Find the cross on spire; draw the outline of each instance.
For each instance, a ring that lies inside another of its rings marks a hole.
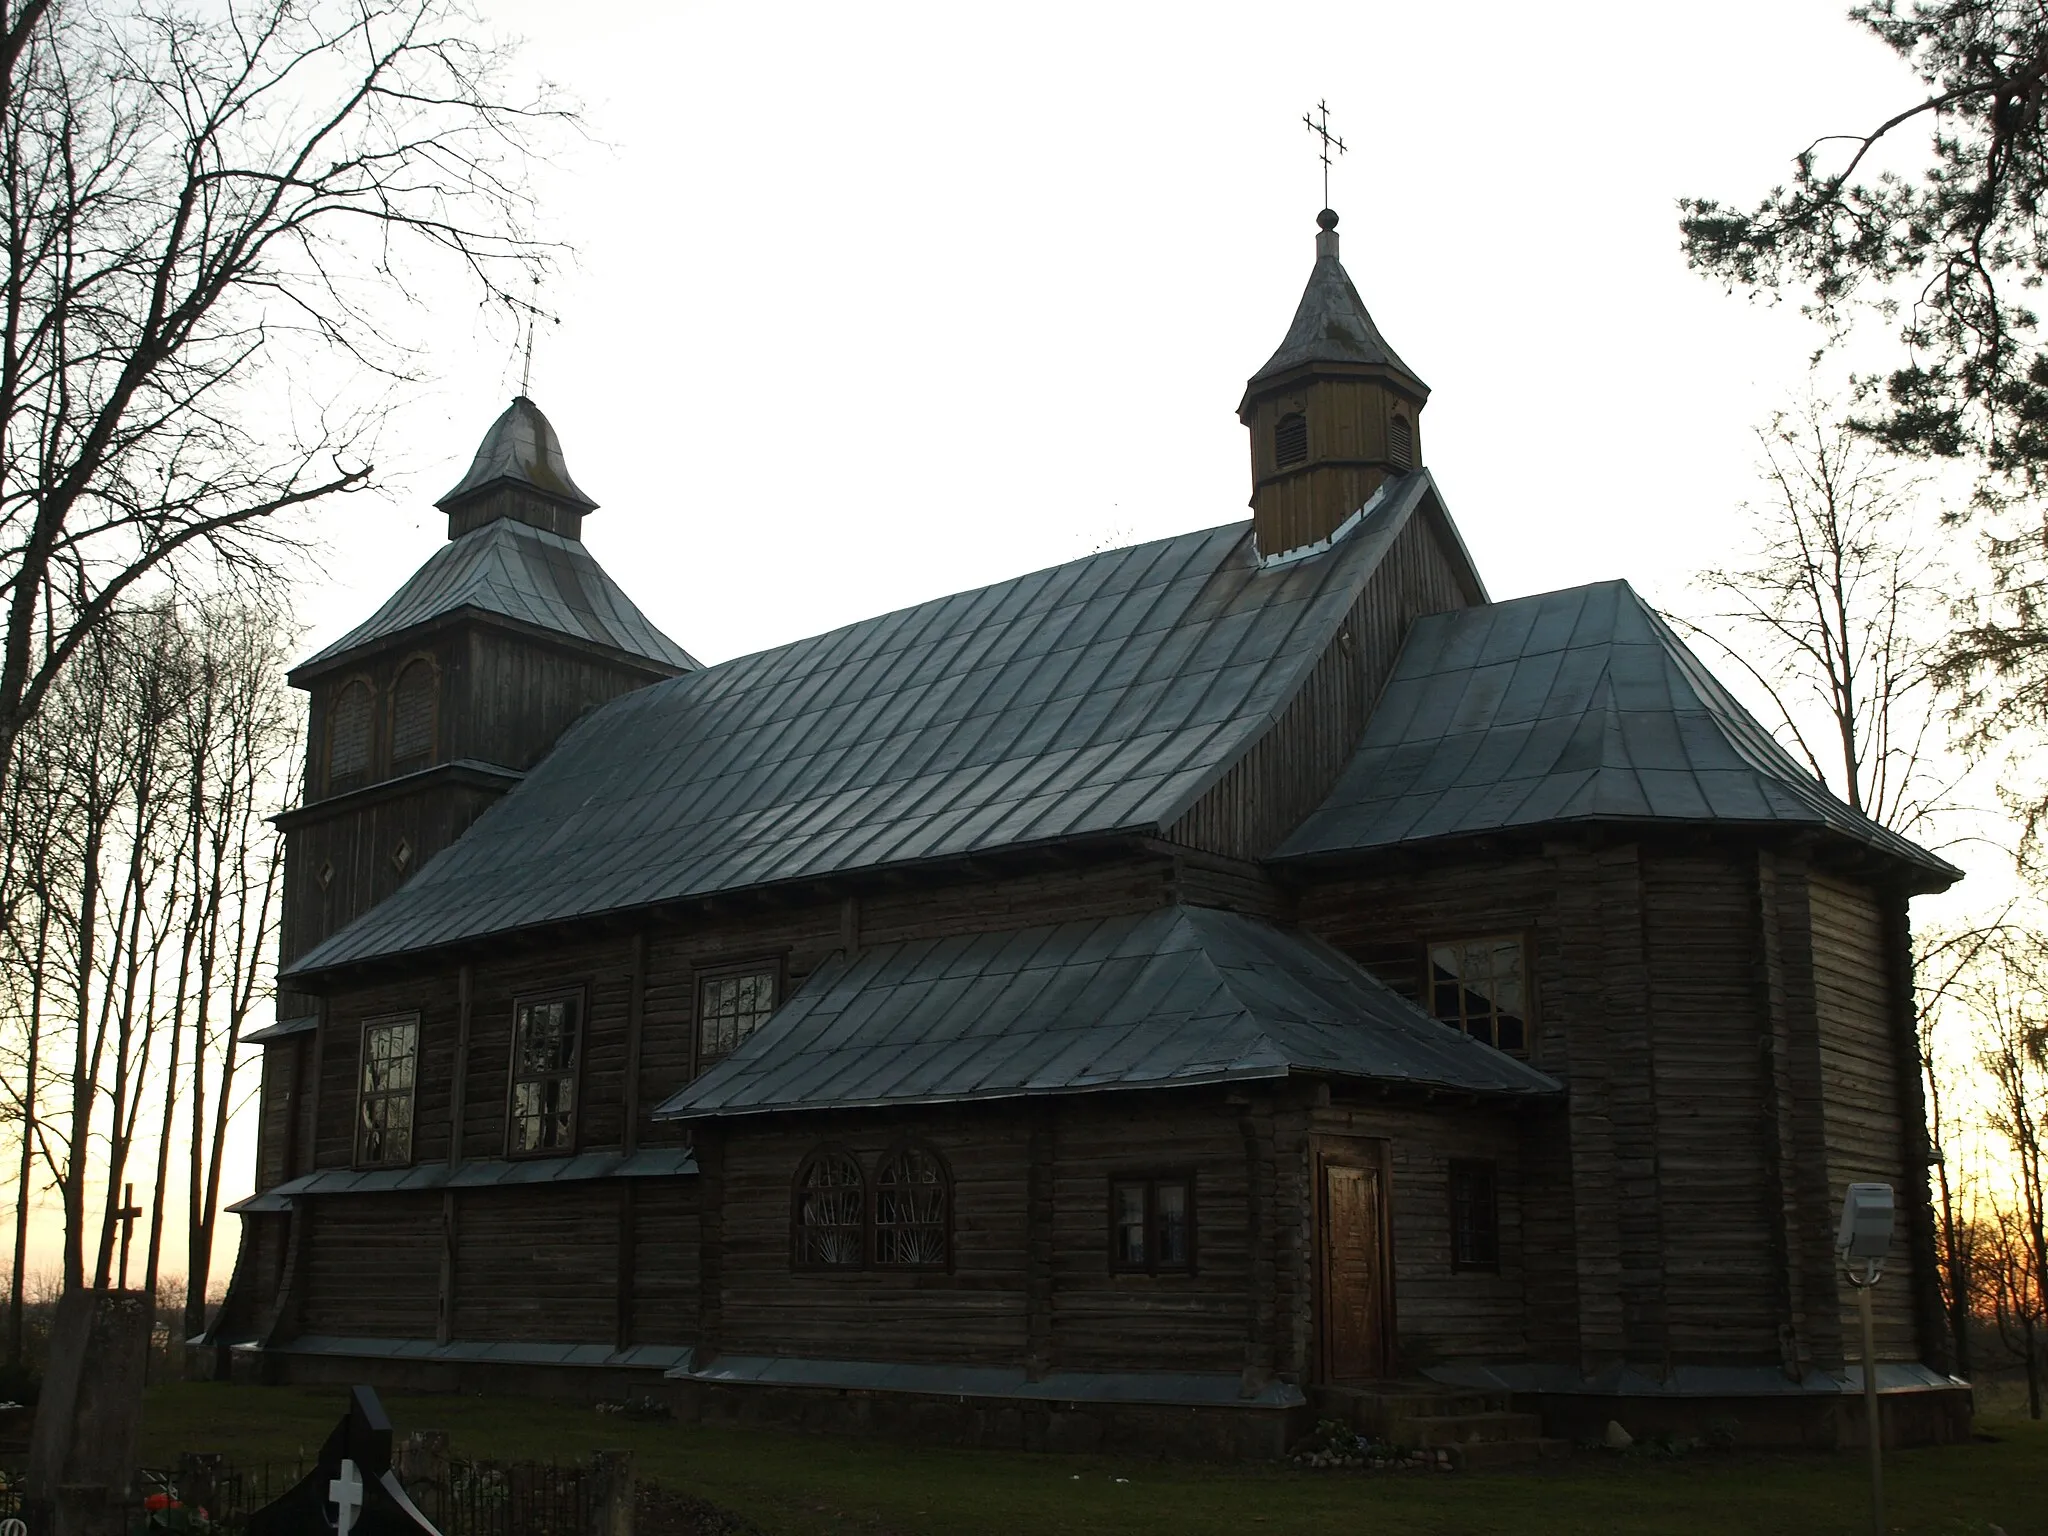
[[[1323,170],[1323,203],[1326,208],[1330,205],[1329,174],[1332,161],[1331,151],[1332,147],[1340,155],[1348,151],[1341,137],[1331,135],[1328,128],[1328,112],[1326,100],[1318,100],[1314,115],[1304,113],[1302,120],[1312,133],[1316,134],[1321,140],[1320,158]]]
[[[532,299],[521,301],[508,293],[504,295],[505,303],[524,319],[526,326],[526,336],[524,344],[520,396],[528,396],[535,334],[539,320],[546,319],[558,325],[560,318],[541,309],[537,302],[541,279],[537,269],[532,276]]]

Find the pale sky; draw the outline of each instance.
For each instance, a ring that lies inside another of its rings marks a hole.
[[[482,0],[490,23],[528,40],[523,59],[583,102],[593,138],[538,174],[550,227],[577,255],[546,287],[531,393],[558,428],[574,477],[599,503],[586,543],[652,619],[703,660],[716,661],[1091,551],[1245,518],[1249,479],[1238,397],[1283,334],[1311,265],[1322,172],[1301,115],[1323,97],[1348,148],[1331,173],[1345,264],[1385,336],[1434,391],[1421,423],[1424,455],[1496,598],[1621,576],[1668,605],[1697,567],[1728,558],[1739,504],[1756,491],[1752,429],[1798,390],[1818,334],[1796,311],[1731,298],[1684,266],[1674,200],[1688,193],[1752,202],[1813,136],[1872,124],[1914,95],[1911,75],[1828,0],[1722,0],[1717,4],[1210,5],[582,4]],[[432,501],[454,483],[520,376],[512,328],[452,291],[420,337],[428,387],[398,404],[378,467],[390,493],[320,513],[321,577],[301,593],[307,654],[367,616],[446,536]],[[228,1169],[229,1200],[250,1186],[247,1139]]]

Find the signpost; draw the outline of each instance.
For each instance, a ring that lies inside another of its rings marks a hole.
[[[1862,1342],[1862,1372],[1871,1485],[1872,1528],[1876,1536],[1884,1536],[1881,1448],[1882,1436],[1876,1380],[1876,1358],[1871,1290],[1880,1279],[1891,1242],[1894,1218],[1894,1194],[1891,1185],[1880,1183],[1853,1183],[1846,1190],[1836,1242],[1846,1277],[1858,1293]]]

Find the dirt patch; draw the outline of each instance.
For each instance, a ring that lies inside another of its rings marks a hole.
[[[764,1536],[759,1527],[736,1513],[698,1497],[652,1484],[642,1484],[638,1491],[637,1530],[644,1536]]]

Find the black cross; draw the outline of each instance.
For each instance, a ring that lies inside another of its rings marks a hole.
[[[1348,152],[1342,139],[1331,134],[1328,129],[1328,111],[1326,101],[1319,100],[1316,110],[1318,117],[1305,113],[1302,120],[1311,132],[1319,136],[1322,142],[1320,158],[1323,169],[1323,200],[1325,208],[1329,206],[1329,172],[1332,161],[1330,152],[1333,146],[1339,155]]]
[[[537,303],[540,286],[540,275],[537,270],[532,277],[532,300],[521,301],[509,294],[502,296],[517,316],[523,313],[527,329],[522,370],[521,395],[527,396],[530,385],[530,375],[535,331],[539,320],[546,319],[555,324],[560,324],[560,317],[543,311]]]
[[[124,1184],[124,1203],[113,1212],[114,1218],[122,1224],[120,1248],[120,1289],[124,1291],[128,1289],[128,1279],[130,1244],[134,1223],[143,1213],[141,1208],[134,1203],[133,1183]]]

